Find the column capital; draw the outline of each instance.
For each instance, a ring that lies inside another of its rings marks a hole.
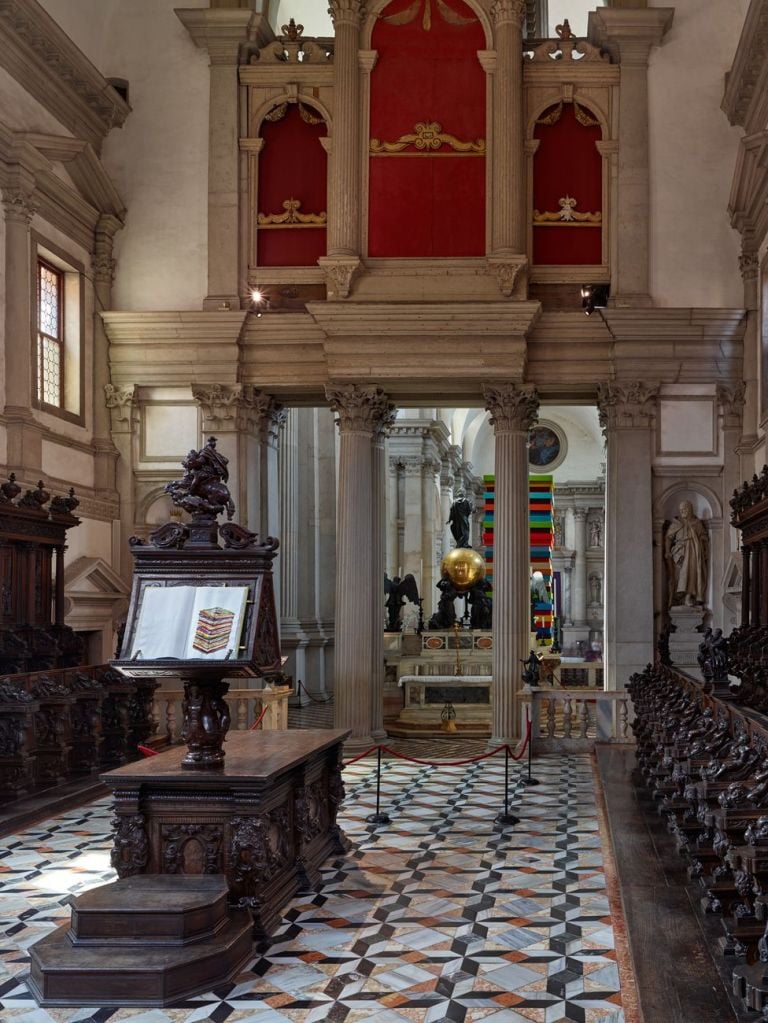
[[[738,258],[739,271],[742,278],[745,282],[757,279],[759,272],[760,261],[756,252],[743,250]]]
[[[588,509],[584,507],[577,507],[572,507],[572,511],[575,521],[583,522],[587,519]]]
[[[483,391],[486,409],[490,414],[490,422],[494,429],[494,433],[527,432],[538,418],[539,400],[537,388],[531,385],[519,386],[512,382],[504,382],[496,384],[483,384]]]
[[[122,226],[121,221],[115,216],[111,214],[104,214],[99,217],[94,234],[94,245],[92,253],[91,264],[95,283],[111,286],[114,280],[116,264],[113,254],[114,236]]]
[[[350,25],[358,28],[366,12],[365,7],[365,0],[329,0],[328,12],[332,19],[335,29],[343,24]]]
[[[2,188],[2,204],[4,208],[6,221],[21,223],[29,225],[37,209],[34,188],[17,183]]]
[[[262,440],[276,447],[280,431],[286,424],[288,417],[288,409],[271,395],[251,385],[243,385],[240,401],[243,412],[246,428],[256,429]]]
[[[242,396],[242,388],[240,384],[230,385],[213,383],[205,385],[192,385],[192,395],[199,405],[203,414],[204,422],[204,430],[227,428],[226,424],[230,424],[229,429],[237,429],[237,422]]]
[[[525,0],[493,0],[491,7],[491,16],[495,27],[499,27],[506,24],[512,24],[516,29],[520,29],[526,10],[526,5]]]
[[[641,381],[622,383],[611,381],[598,384],[597,402],[601,427],[605,430],[617,428],[636,428],[649,427],[655,417],[659,387],[658,383],[649,385]]]
[[[138,400],[136,385],[116,386],[108,382],[104,387],[105,399],[105,405],[109,409],[111,418],[111,428],[113,433],[131,433],[135,417],[138,410]]]
[[[742,421],[742,411],[745,404],[746,383],[741,381],[732,386],[718,383],[716,392],[718,405],[723,418],[723,427],[728,428],[740,428]]]
[[[394,408],[384,391],[376,385],[340,384],[326,386],[326,395],[333,411],[338,417],[336,421],[341,433],[350,432],[366,432],[374,435],[391,425]]]
[[[590,17],[589,41],[595,45],[602,46],[609,51],[614,62],[631,67],[646,67],[652,47],[659,45],[673,22],[674,7],[623,8],[600,7]]]

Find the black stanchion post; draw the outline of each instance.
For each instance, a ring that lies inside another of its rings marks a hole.
[[[495,819],[497,823],[504,825],[513,825],[519,823],[520,818],[514,815],[509,812],[509,746],[505,745],[505,769],[504,792],[504,811],[498,814]]]
[[[528,737],[527,777],[524,780],[524,784],[528,786],[540,785],[540,780],[532,777],[531,771],[532,769],[532,732],[529,732]]]
[[[382,746],[377,746],[377,770],[376,793],[376,812],[366,818],[367,822],[375,824],[391,824],[391,819],[387,813],[380,811],[381,777]]]

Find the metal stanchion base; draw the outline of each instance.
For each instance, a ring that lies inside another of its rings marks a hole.
[[[510,813],[501,812],[495,817],[495,822],[504,825],[514,825],[520,822],[520,818]]]
[[[366,819],[367,823],[378,824],[391,824],[391,819],[387,813],[380,812],[369,815]]]
[[[523,779],[522,784],[529,786],[533,786],[541,784],[540,780],[532,777],[526,778],[528,779]]]

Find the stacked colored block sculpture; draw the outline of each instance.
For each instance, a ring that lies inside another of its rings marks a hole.
[[[530,566],[532,578],[534,573],[541,573],[542,579],[536,585],[532,583],[531,594],[532,625],[536,632],[537,638],[547,644],[552,643],[553,611],[553,576],[551,560],[551,550],[553,542],[553,477],[549,475],[529,475],[529,508]]]
[[[494,511],[495,491],[495,475],[484,475],[483,479],[484,487],[484,508],[482,541],[484,549],[484,555],[486,567],[486,579],[493,586]]]

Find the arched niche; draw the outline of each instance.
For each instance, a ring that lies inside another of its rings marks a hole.
[[[379,10],[370,33],[370,47],[378,55],[370,77],[370,109],[368,205],[368,255],[372,257],[415,258],[479,257],[485,255],[486,155],[486,76],[477,55],[487,47],[486,30],[478,14],[466,0],[392,0]]]
[[[598,145],[604,139],[604,128],[599,114],[586,104],[575,98],[570,102],[559,101],[549,105],[538,114],[530,128],[530,136],[533,140],[532,188],[532,264],[536,266],[595,266],[605,263],[604,157]]]
[[[258,169],[253,213],[256,237],[256,264],[261,267],[286,266],[312,266],[326,253],[327,207],[327,155],[323,144],[328,134],[325,113],[303,97],[296,101],[282,100],[273,104],[262,116],[259,129]]]

